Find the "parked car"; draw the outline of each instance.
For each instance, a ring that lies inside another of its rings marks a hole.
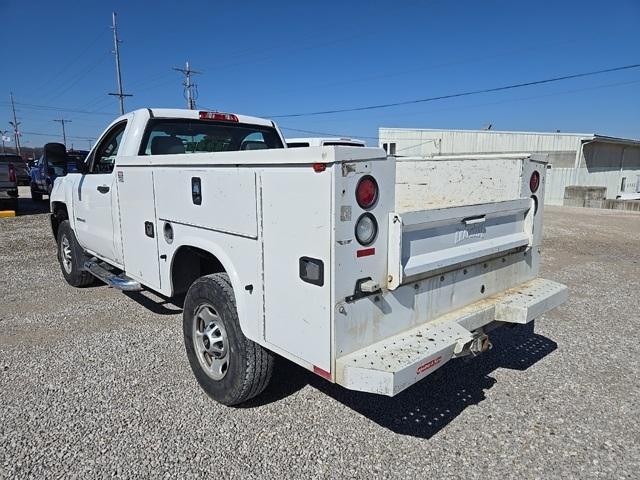
[[[31,196],[33,200],[38,201],[42,200],[43,195],[50,195],[55,179],[65,175],[71,171],[76,172],[76,161],[80,158],[83,160],[86,156],[86,152],[82,151],[71,151],[71,156],[66,150],[65,146],[60,143],[49,143],[44,146],[42,155],[30,172],[30,180]]]
[[[309,137],[307,138],[291,138],[286,140],[287,146],[289,148],[297,148],[319,146],[352,146],[365,147],[366,143],[360,140],[348,138],[316,137]]]
[[[567,299],[566,286],[538,277],[541,256],[546,159],[526,154],[472,159],[397,159],[378,148],[335,146],[323,148],[286,148],[280,131],[271,120],[228,113],[170,109],[141,109],[121,116],[108,126],[79,170],[55,181],[51,195],[51,223],[63,278],[77,288],[91,283],[95,277],[120,290],[150,289],[168,297],[184,294],[183,337],[187,357],[198,383],[212,398],[226,405],[240,404],[261,393],[270,382],[276,353],[347,389],[394,396],[455,358],[480,354],[491,347],[491,330],[508,324],[527,324]]]
[[[12,163],[15,169],[18,185],[23,186],[28,186],[30,183],[30,168],[27,161],[26,161],[20,156],[16,154],[9,154],[5,153],[0,155],[0,163],[5,162]]]
[[[18,192],[17,173],[14,164],[8,161],[1,160],[0,163],[0,210],[5,209],[5,206],[12,210],[18,210]]]

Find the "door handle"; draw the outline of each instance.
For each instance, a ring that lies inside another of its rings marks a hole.
[[[103,186],[98,186],[97,189],[99,192],[104,194],[109,192],[110,188],[110,187],[106,185],[101,185]]]
[[[475,224],[483,223],[487,220],[485,215],[477,215],[479,216],[468,217],[463,219],[462,222],[467,226]]]

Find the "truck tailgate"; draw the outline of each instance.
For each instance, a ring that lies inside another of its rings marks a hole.
[[[534,208],[533,201],[527,197],[514,200],[402,213],[390,213],[389,220],[388,270],[389,274],[388,288],[392,290],[405,283],[452,268],[458,268],[462,265],[531,245],[532,239],[532,223],[529,218],[529,214]]]

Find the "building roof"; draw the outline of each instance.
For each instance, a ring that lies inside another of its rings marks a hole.
[[[379,130],[398,131],[452,132],[461,133],[503,134],[526,135],[558,135],[576,137],[582,138],[587,141],[596,141],[608,143],[618,143],[640,145],[640,139],[631,139],[602,135],[595,133],[558,132],[519,131],[489,130],[457,129],[414,128],[384,127],[380,127]]]
[[[526,131],[514,131],[492,130],[481,129],[477,130],[469,129],[448,129],[426,128],[410,128],[388,127],[380,127],[379,130],[410,131],[445,132],[475,133],[496,134],[513,134],[536,135],[562,135],[580,137],[593,137],[597,135],[594,133],[585,133],[563,132],[548,132]]]
[[[591,141],[601,142],[608,143],[627,144],[632,145],[640,145],[640,140],[634,139],[627,139],[623,138],[606,136],[595,134],[592,135]]]

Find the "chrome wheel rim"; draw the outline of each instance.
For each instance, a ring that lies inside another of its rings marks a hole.
[[[220,317],[215,309],[210,304],[203,304],[196,309],[193,322],[193,341],[196,354],[201,367],[209,377],[215,380],[221,380],[226,374],[228,370],[228,339],[226,331]]]
[[[69,240],[66,235],[63,235],[61,241],[60,246],[60,250],[63,267],[67,274],[71,274],[72,270],[72,259],[71,246]]]

